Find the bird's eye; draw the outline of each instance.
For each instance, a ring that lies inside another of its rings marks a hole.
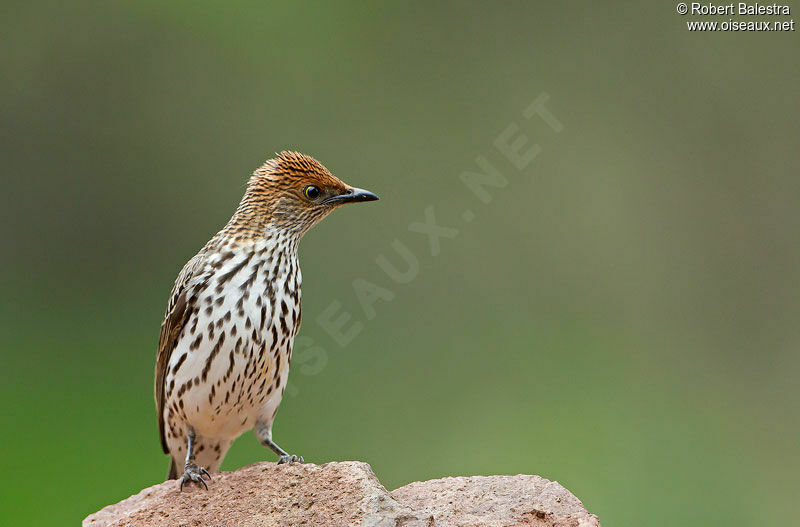
[[[317,199],[320,195],[320,190],[318,187],[311,185],[304,187],[303,193],[307,199],[313,201]]]

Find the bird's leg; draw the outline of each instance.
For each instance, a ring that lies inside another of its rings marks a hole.
[[[304,460],[302,456],[290,455],[270,439],[263,439],[261,441],[263,445],[269,448],[279,456],[278,464],[298,462],[300,463],[304,463]]]
[[[203,467],[198,466],[195,462],[194,448],[195,444],[195,431],[189,430],[187,434],[187,452],[183,476],[180,479],[180,487],[181,491],[185,483],[193,482],[201,484],[208,489],[204,476],[208,477],[209,481],[211,478],[209,472]]]
[[[298,462],[304,464],[304,460],[302,456],[292,455],[289,454],[274,442],[271,437],[271,428],[261,427],[256,427],[256,434],[260,442],[265,446],[269,448],[279,456],[278,464]]]

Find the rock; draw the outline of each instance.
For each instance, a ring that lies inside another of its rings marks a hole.
[[[334,462],[323,465],[258,463],[232,472],[214,474],[208,491],[192,485],[179,492],[177,481],[169,481],[150,487],[131,497],[87,517],[83,522],[84,527],[127,526],[134,527],[157,526],[356,526],[437,527],[469,525],[503,526],[520,525],[574,527],[600,527],[597,517],[586,512],[579,500],[560,485],[536,476],[484,476],[451,478],[412,483],[390,493],[380,484],[368,464],[360,462]]]
[[[400,525],[414,519],[410,509],[397,503],[378,481],[368,464],[359,462],[340,462],[323,465],[305,464],[278,465],[274,463],[261,463],[248,466],[236,471],[214,474],[208,491],[195,486],[188,486],[181,492],[176,481],[172,480],[150,487],[127,499],[107,507],[85,519],[82,525],[94,527],[105,526],[222,525],[233,526]]]
[[[570,527],[600,527],[598,517],[588,513],[579,500],[560,484],[534,475],[518,475],[514,476],[490,476],[452,477],[409,484],[392,492],[392,496],[399,502],[408,506],[419,514],[433,516],[435,526],[462,527],[482,526],[491,527],[524,525]]]

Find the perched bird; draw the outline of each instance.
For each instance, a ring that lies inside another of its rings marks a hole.
[[[180,486],[193,481],[207,487],[203,477],[210,478],[209,471],[217,471],[230,445],[243,432],[253,427],[260,442],[279,455],[279,463],[303,461],[302,457],[288,454],[272,440],[272,425],[287,382],[294,338],[300,326],[301,275],[298,260],[298,243],[305,233],[341,204],[378,200],[374,193],[346,185],[315,159],[296,152],[283,152],[259,167],[250,178],[244,196],[230,221],[184,266],[176,279],[161,327],[155,374],[155,395],[161,441],[164,452],[172,456],[168,479],[180,478]]]

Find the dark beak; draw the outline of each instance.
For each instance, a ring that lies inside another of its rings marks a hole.
[[[338,205],[340,204],[361,202],[374,201],[378,200],[380,198],[375,194],[367,190],[356,188],[351,188],[339,195],[330,197],[323,202],[326,204],[334,204]]]

